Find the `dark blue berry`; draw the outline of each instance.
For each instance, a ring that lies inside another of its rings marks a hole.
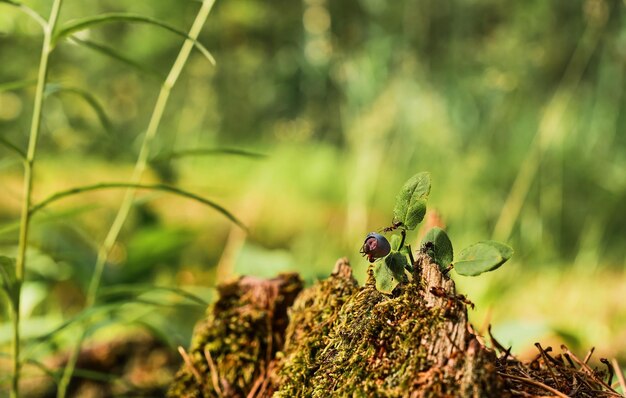
[[[364,255],[368,257],[368,262],[374,262],[376,258],[381,258],[386,256],[391,252],[391,247],[389,241],[383,236],[375,232],[370,232],[366,237],[364,243],[360,252]]]

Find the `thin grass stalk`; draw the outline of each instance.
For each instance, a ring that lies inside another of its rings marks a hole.
[[[148,164],[150,148],[158,130],[171,90],[179,77],[201,30],[205,23],[216,0],[204,0],[189,32],[188,38],[184,43],[168,75],[162,85],[150,120],[142,142],[131,180],[131,184],[138,184]],[[129,188],[125,193],[120,207],[103,243],[99,249],[95,266],[86,297],[86,308],[92,307],[95,303],[103,271],[108,257],[130,212],[137,189]],[[57,393],[57,398],[65,398],[67,391],[86,332],[84,328],[79,338],[71,353],[70,357],[58,386]]]
[[[21,289],[24,279],[26,263],[26,255],[30,223],[30,207],[32,200],[33,179],[37,145],[40,135],[45,86],[47,81],[49,57],[52,50],[52,35],[57,23],[60,10],[63,0],[54,0],[49,19],[47,23],[41,23],[44,35],[38,73],[38,77],[35,95],[28,147],[24,164],[24,192],[22,203],[18,249],[16,264],[16,290],[11,307],[12,329],[12,371],[13,371],[10,396],[14,398],[19,398],[19,383],[21,366],[20,353],[20,301]]]

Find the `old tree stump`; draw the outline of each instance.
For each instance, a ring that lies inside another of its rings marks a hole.
[[[455,291],[455,285],[425,253],[417,255],[411,278],[396,287],[390,296],[376,290],[372,271],[364,287],[359,286],[346,259],[339,260],[331,276],[304,290],[297,274],[285,274],[270,280],[245,277],[219,288],[220,297],[197,327],[189,351],[181,350],[184,362],[168,392],[168,397],[445,397],[572,396],[579,397],[620,396],[603,380],[604,372],[591,369],[569,353],[553,357],[542,347],[536,360],[527,364],[519,362],[495,341],[488,348],[480,336],[475,335],[467,318],[467,301]]]

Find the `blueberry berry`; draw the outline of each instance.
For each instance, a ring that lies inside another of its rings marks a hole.
[[[372,232],[367,235],[361,250],[360,253],[367,257],[369,262],[374,262],[376,258],[381,258],[386,256],[391,252],[391,247],[389,241],[383,236],[375,232]]]

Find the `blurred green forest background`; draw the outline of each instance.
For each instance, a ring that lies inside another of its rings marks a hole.
[[[337,257],[348,256],[362,281],[368,263],[357,253],[366,233],[390,225],[395,194],[407,178],[419,171],[431,171],[433,184],[428,210],[440,216],[457,250],[476,241],[493,238],[508,242],[516,250],[512,261],[495,273],[476,278],[454,277],[478,308],[469,315],[479,330],[491,321],[496,336],[518,353],[535,352],[532,342],[564,342],[582,352],[595,345],[602,356],[618,356],[626,360],[626,224],[626,3],[622,0],[588,0],[503,2],[492,0],[400,0],[290,1],[218,0],[199,39],[218,61],[215,68],[196,51],[186,66],[172,96],[152,150],[151,170],[142,181],[173,184],[216,201],[237,215],[250,228],[247,234],[212,209],[173,195],[142,191],[109,261],[102,290],[125,284],[181,287],[210,301],[216,281],[243,274],[272,276],[282,271],[299,271],[308,282],[329,274]],[[75,34],[73,41],[61,43],[52,56],[34,184],[35,199],[40,200],[57,191],[85,184],[128,181],[160,86],[183,40],[151,25],[107,24]],[[51,330],[81,311],[98,248],[123,197],[123,190],[107,190],[69,198],[48,208],[33,219],[27,278],[23,293],[24,333],[28,339]],[[26,149],[41,42],[40,27],[15,9],[0,3],[0,135]],[[159,305],[125,302],[129,297],[116,295],[118,311],[93,320],[99,331],[138,325],[149,328],[173,345],[187,346],[194,322],[203,314],[203,306],[175,306],[177,299],[148,289],[144,294]],[[100,1],[66,1],[60,21],[122,10],[159,19],[187,31],[199,6],[198,1]],[[22,196],[22,169],[18,158],[0,147],[0,255],[15,256]],[[71,333],[28,349],[26,355],[47,355],[71,340]],[[1,309],[0,344],[8,346],[11,334],[6,309]],[[265,156],[242,156],[204,151],[213,148],[244,150]],[[49,14],[50,1],[23,1],[43,15]],[[418,233],[409,237],[416,248]]]

